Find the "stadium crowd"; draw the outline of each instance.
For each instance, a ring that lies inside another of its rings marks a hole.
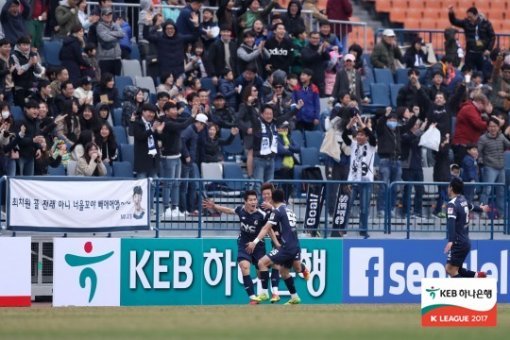
[[[246,163],[246,177],[268,182],[275,178],[292,179],[302,145],[294,136],[309,131],[322,131],[320,144],[321,162],[326,165],[327,179],[366,182],[423,181],[423,167],[433,167],[433,181],[449,181],[452,176],[460,176],[467,182],[505,183],[504,151],[509,149],[510,59],[505,51],[495,46],[495,34],[489,21],[473,7],[468,9],[464,19],[458,19],[450,7],[450,22],[465,31],[467,46],[459,46],[457,32],[448,28],[445,53],[439,62],[431,64],[422,46],[425,42],[418,36],[403,54],[391,29],[387,29],[369,57],[358,43],[348,44],[349,25],[342,25],[337,36],[327,18],[347,19],[353,14],[350,0],[329,0],[325,13],[314,12],[318,30],[308,26],[300,13],[304,8],[313,9],[313,0],[291,0],[285,13],[272,12],[279,2],[264,0],[221,0],[206,3],[219,6],[217,11],[202,8],[202,0],[167,0],[168,4],[185,6],[162,9],[149,0],[141,0],[137,27],[131,27],[128,18],[114,8],[111,0],[100,0],[98,7],[89,12],[86,0],[6,0],[0,15],[4,38],[0,40],[1,174],[9,176],[46,175],[49,168],[64,166],[70,175],[105,176],[112,163],[120,160],[120,137],[134,146],[133,169],[138,177],[199,178],[201,163],[224,161],[223,147],[241,137]],[[392,77],[403,67],[407,67],[408,82],[399,90],[395,108],[380,107],[369,95],[367,77],[376,69],[387,69]],[[196,213],[198,202],[191,181],[164,187],[163,197],[165,213],[173,218]],[[139,51],[155,93],[141,86],[116,84],[122,73],[122,60],[130,59],[134,44]],[[53,65],[39,56],[46,42],[43,35],[62,43],[58,53],[61,65]],[[367,217],[371,196],[371,186],[341,187],[353,197],[360,195],[362,219]],[[416,185],[412,211],[418,217],[422,215],[423,186]],[[435,216],[444,217],[445,189],[441,187],[434,211]],[[385,196],[379,193],[376,204],[379,216],[383,214]],[[492,187],[486,185],[480,193],[480,200],[487,202]],[[497,204],[503,204],[503,190],[498,190]],[[225,138],[219,138],[221,130],[230,131]],[[465,193],[474,199],[478,189]],[[498,214],[502,217],[503,207],[497,205]],[[395,193],[391,206],[398,206]],[[113,112],[122,112],[117,120]]]

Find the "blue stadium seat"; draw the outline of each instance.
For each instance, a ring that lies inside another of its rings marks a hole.
[[[51,176],[66,176],[66,173],[64,165],[61,163],[56,167],[55,168],[50,166],[48,168],[48,175]]]
[[[322,142],[324,138],[324,132],[323,132],[319,130],[315,130],[311,131],[306,131],[304,132],[306,147],[313,147],[319,150],[322,144]]]
[[[114,126],[122,126],[122,108],[116,108],[113,110],[112,117]]]
[[[18,106],[11,106],[10,109],[12,116],[14,121],[20,121],[24,119],[24,113],[22,108]]]
[[[227,160],[231,160],[231,156],[240,155],[244,153],[244,150],[242,142],[239,134],[237,134],[231,144],[227,145],[224,145],[222,148],[225,155],[225,159]],[[220,133],[220,137],[222,140],[226,140],[230,135],[230,129],[222,128]]]
[[[408,73],[409,69],[407,68],[405,69],[397,69],[395,75],[395,82],[398,84],[402,84],[404,85],[408,83]]]
[[[389,68],[374,68],[374,72],[375,82],[378,83],[390,84],[394,83],[393,75]]]
[[[241,167],[238,163],[232,162],[224,162],[223,165],[223,178],[226,179],[245,179],[245,177],[243,171]],[[225,186],[226,184],[230,189],[235,190],[243,190],[244,188],[244,184],[246,183],[240,182],[225,182]]]
[[[105,167],[107,171],[106,177],[113,177],[113,170],[112,165],[108,163],[104,163]]]
[[[113,126],[113,132],[115,136],[117,144],[121,145],[124,144],[128,144],[127,134],[126,131],[125,127],[121,126]]]
[[[386,107],[391,105],[389,84],[377,83],[372,83],[371,86],[372,100],[372,104],[376,104],[377,105]]]
[[[300,130],[293,130],[291,133],[291,140],[295,142],[300,148],[305,146],[305,142],[303,132]]]
[[[57,39],[58,40],[45,41],[42,50],[42,55],[44,59],[44,64],[48,66],[59,66],[61,65],[61,61],[59,56],[61,48],[62,48],[62,41]]]
[[[113,173],[113,177],[122,178],[132,178],[133,176],[133,164],[127,161],[121,161],[119,162],[115,161],[117,162],[112,162]]]
[[[301,165],[304,166],[315,166],[319,165],[320,161],[319,160],[319,149],[315,147],[303,147],[305,148],[301,148],[300,153]]]
[[[402,84],[390,84],[390,88],[391,104],[392,107],[395,108],[397,107],[397,99],[398,93],[403,86],[404,88],[404,85]]]
[[[504,165],[505,169],[510,170],[510,151],[505,151],[504,154]]]
[[[134,165],[134,146],[129,144],[120,144],[120,157],[121,161],[125,161],[129,162]]]
[[[364,54],[361,56],[363,60],[365,65],[366,65],[370,68],[373,68],[373,66],[371,62],[370,54]]]
[[[115,76],[115,86],[117,87],[119,94],[120,99],[123,100],[123,92],[125,87],[134,85],[133,80],[128,76]]]

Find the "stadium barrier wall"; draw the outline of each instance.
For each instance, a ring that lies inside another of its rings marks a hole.
[[[430,278],[437,278],[446,277],[444,266],[446,259],[444,251],[447,240],[344,240],[343,245],[344,254],[343,259],[343,303],[420,303],[421,279],[425,277]],[[509,303],[510,299],[508,292],[509,252],[508,241],[486,240],[472,240],[471,251],[465,262],[467,268],[474,271],[487,271],[490,277],[498,279],[498,302]]]
[[[126,239],[104,238],[87,239],[55,238],[54,243],[54,285],[53,306],[95,306],[204,305],[244,304],[248,301],[242,282],[242,277],[237,266],[237,240],[233,238],[227,239]],[[309,239],[301,241],[301,256],[304,263],[311,271],[311,280],[305,281],[301,278],[296,278],[295,283],[304,304],[329,304],[342,302],[342,240],[323,240]],[[280,282],[280,293],[283,298],[291,295],[284,289],[284,283]],[[270,250],[270,241],[266,240],[266,250]],[[257,277],[253,266],[251,276]]]
[[[0,307],[23,307],[31,305],[31,248],[31,237],[17,237],[15,238],[0,238]]]

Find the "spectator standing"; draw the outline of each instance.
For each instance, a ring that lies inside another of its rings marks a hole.
[[[486,113],[488,114],[492,113],[492,105],[484,94],[476,94],[471,101],[469,100],[462,104],[457,116],[455,132],[453,139],[453,148],[455,163],[460,164],[466,153],[466,146],[470,144],[477,144],[480,137],[487,129],[487,122],[482,118],[482,114]]]
[[[477,145],[472,144],[467,146],[467,153],[462,162],[461,167],[461,177],[464,183],[477,182],[480,180],[479,173],[479,169],[477,160],[479,155]],[[475,186],[466,185],[464,189],[464,195],[469,203],[474,201]]]
[[[98,43],[97,56],[100,68],[102,73],[110,73],[114,75],[121,75],[121,50],[119,42],[124,36],[124,32],[119,25],[113,22],[113,12],[111,8],[107,7],[101,10],[101,19],[97,25],[96,31]]]
[[[0,16],[0,20],[5,38],[8,39],[11,44],[15,44],[20,38],[28,35],[26,27],[28,21],[30,17],[30,6],[26,0],[7,0],[5,4],[1,10]]]
[[[84,35],[84,31],[81,25],[75,25],[71,30],[71,34],[64,38],[62,47],[60,51],[60,59],[63,65],[68,71],[69,75],[69,79],[76,88],[78,86],[81,78],[81,69],[91,67],[83,57]]]
[[[200,8],[201,10],[203,0],[191,0],[189,4],[180,11],[179,16],[175,24],[177,31],[181,34],[185,36],[192,36],[192,43],[199,39],[199,35],[196,35],[195,32],[198,26],[195,25],[195,17],[198,24],[200,21]]]
[[[324,96],[325,78],[325,74],[327,63],[330,59],[330,50],[335,48],[335,46],[330,46],[328,42],[326,41],[321,42],[320,35],[318,32],[312,32],[309,37],[308,44],[302,49],[301,53],[302,67],[312,70],[313,75],[311,81],[318,87],[320,96]]]
[[[39,135],[38,120],[38,103],[32,100],[30,100],[24,104],[24,119],[18,123],[15,130],[17,139],[16,143],[19,147],[19,158],[17,161],[20,176],[34,176],[34,167],[35,157],[40,156],[40,148],[39,144],[35,142],[35,137]]]
[[[269,53],[270,57],[266,62],[265,69],[267,73],[271,73],[279,69],[287,73],[289,73],[293,60],[293,45],[291,40],[286,36],[286,32],[285,27],[282,23],[274,25],[273,30],[274,34],[271,38],[267,40],[265,47]]]
[[[185,58],[184,48],[185,44],[196,40],[199,36],[199,16],[193,13],[192,14],[189,20],[192,22],[194,29],[191,34],[178,33],[177,26],[171,21],[166,21],[162,27],[162,32],[152,29],[146,25],[144,28],[144,37],[156,46],[158,58],[160,74],[172,73],[175,79],[184,73],[184,65],[183,61]]]
[[[455,17],[453,6],[451,4],[448,8],[448,14],[450,22],[453,25],[462,28],[464,31],[466,43],[466,49],[465,64],[474,70],[485,71],[484,62],[484,56],[486,59],[494,48],[496,40],[496,36],[492,25],[489,20],[480,15],[476,7],[470,7],[466,12],[466,19],[459,19]],[[489,74],[485,76],[488,78]]]
[[[329,20],[349,21],[349,19],[353,13],[353,9],[352,4],[350,0],[327,0],[326,9],[326,14]],[[352,26],[348,24],[334,24],[333,29],[334,33],[340,37],[342,44],[344,50],[340,52],[346,53],[348,44],[348,35],[352,30]]]
[[[269,59],[270,55],[268,51],[265,48],[265,40],[261,41],[258,46],[255,46],[255,34],[251,29],[243,33],[243,41],[237,50],[237,57],[238,73],[240,74],[245,71],[247,64],[253,63],[256,67],[256,74],[263,74],[264,67],[263,66],[265,60]]]
[[[365,183],[358,183],[353,185],[350,197],[348,211],[345,218],[348,220],[354,201],[359,197],[360,206],[359,223],[360,235],[366,239],[370,237],[368,233],[368,221],[372,189],[372,184],[368,184],[374,181],[374,164],[377,142],[376,138],[370,128],[370,120],[363,119],[358,115],[351,117],[349,122],[343,132],[342,137],[345,144],[351,147],[351,152],[348,181],[353,182],[367,182]],[[351,139],[349,135],[356,123],[358,127],[355,134],[355,139]]]
[[[208,75],[210,77],[220,77],[226,68],[233,70],[237,70],[237,45],[232,39],[232,32],[230,27],[226,25],[220,25],[220,39],[216,40],[210,47],[208,51],[209,53],[209,63],[211,66],[211,70]]]
[[[137,174],[137,178],[145,178],[149,177],[153,178],[157,178],[158,176],[160,161],[159,145],[156,139],[156,132],[160,133],[164,127],[164,124],[155,120],[157,109],[153,104],[144,104],[141,111],[141,115],[132,123],[132,127],[134,139],[134,170]]]
[[[303,69],[300,78],[300,84],[294,89],[292,97],[294,103],[298,103],[302,100],[303,105],[299,105],[300,107],[296,116],[296,128],[302,130],[314,130],[319,125],[320,109],[320,103],[319,90],[316,85],[311,83],[311,79],[313,74],[313,71],[309,69]]]
[[[27,32],[32,38],[32,46],[38,49],[42,48],[43,42],[43,38],[46,21],[48,16],[49,4],[49,0],[30,0],[31,13],[30,18],[27,23]]]
[[[286,30],[292,38],[297,36],[300,32],[306,31],[304,20],[301,16],[302,5],[300,1],[296,0],[291,0],[288,5],[287,12],[282,15],[282,20],[285,26]]]
[[[429,102],[430,102],[428,93],[425,87],[420,84],[419,77],[419,71],[415,68],[408,70],[408,77],[409,81],[408,84],[401,88],[398,93],[397,98],[397,107],[405,107],[409,109],[414,111],[414,107],[418,107],[421,115],[420,119],[424,120],[426,115],[429,110]]]
[[[76,0],[63,0],[59,2],[59,6],[55,10],[55,17],[57,26],[55,26],[55,37],[61,39],[65,38],[70,32],[72,27],[80,24],[78,16],[78,10],[76,4]]]
[[[500,218],[503,218],[505,213],[504,207],[505,207],[504,187],[500,186],[494,187],[490,185],[494,183],[501,184],[505,184],[504,151],[510,149],[510,142],[500,129],[505,122],[493,116],[489,121],[487,127],[487,132],[481,136],[478,142],[479,161],[482,165],[482,182],[489,185],[484,186],[480,200],[482,203],[486,204],[490,201],[497,207]],[[489,196],[495,189],[496,197],[495,201],[489,200]]]
[[[186,119],[180,119],[179,116],[177,105],[174,101],[169,101],[162,107],[165,114],[164,121],[164,127],[159,134],[158,137],[162,144],[161,155],[161,176],[166,180],[163,189],[163,200],[164,216],[168,218],[184,217],[184,215],[179,209],[179,189],[181,182],[173,181],[181,177],[181,134],[189,125],[193,123],[195,116],[191,116]]]

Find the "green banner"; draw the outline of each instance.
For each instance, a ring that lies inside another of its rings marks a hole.
[[[142,305],[191,305],[246,304],[248,300],[237,265],[237,239],[122,239],[121,248],[121,305],[127,306]],[[295,277],[296,287],[303,303],[312,304],[341,303],[342,297],[342,264],[343,244],[341,240],[306,239],[301,241],[302,252],[301,257],[306,266],[310,269],[311,278],[308,282],[299,276]],[[279,288],[283,303],[288,299],[288,293],[283,280],[280,280]],[[261,287],[256,277],[256,268],[252,267],[252,276],[254,280],[257,293]],[[266,243],[266,250],[270,251],[270,242]]]

